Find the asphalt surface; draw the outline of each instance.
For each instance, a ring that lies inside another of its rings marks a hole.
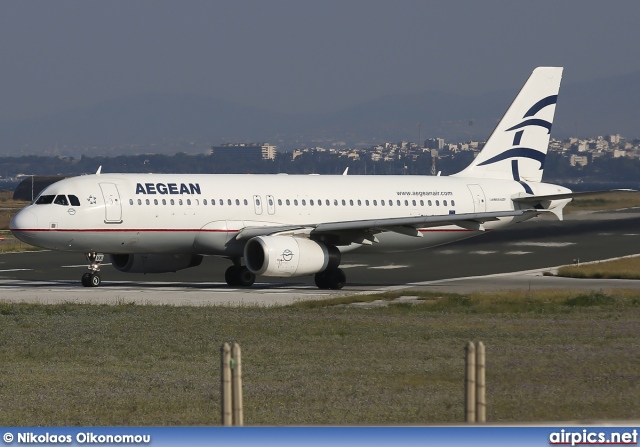
[[[208,256],[199,267],[166,274],[129,274],[116,271],[109,263],[104,264],[101,273],[103,284],[97,288],[85,288],[80,285],[80,277],[87,269],[83,254],[46,251],[0,255],[0,300],[50,302],[69,301],[107,303],[130,301],[147,304],[240,305],[268,305],[285,304],[298,300],[315,299],[338,295],[418,288],[432,290],[463,291],[531,287],[562,287],[595,289],[615,287],[640,288],[640,282],[615,280],[594,282],[543,277],[542,271],[578,261],[582,263],[638,254],[640,238],[640,213],[637,209],[620,212],[573,215],[563,222],[547,219],[539,219],[455,243],[426,250],[380,255],[346,254],[341,262],[349,283],[340,291],[321,291],[315,288],[312,276],[286,279],[260,277],[252,289],[233,289],[224,284],[224,272],[231,263],[227,260]]]

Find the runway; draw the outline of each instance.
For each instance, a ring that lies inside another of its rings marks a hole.
[[[120,273],[108,264],[104,264],[102,270],[103,285],[98,288],[85,288],[80,285],[80,276],[87,270],[83,254],[44,251],[0,255],[0,300],[50,303],[63,302],[77,302],[101,304],[125,303],[189,305],[257,305],[261,306],[284,305],[300,300],[320,299],[335,296],[388,291],[413,289],[460,292],[483,290],[534,288],[578,288],[583,289],[640,288],[640,281],[604,280],[575,280],[542,276],[543,271],[579,260],[585,262],[632,255],[640,252],[640,213],[637,209],[617,212],[572,215],[564,222],[539,219],[464,241],[431,249],[386,255],[345,255],[341,266],[347,275],[348,284],[340,291],[319,290],[313,284],[312,276],[287,279],[261,277],[252,289],[233,289],[226,285],[223,278],[230,261],[208,256],[199,267],[174,273],[149,275]]]

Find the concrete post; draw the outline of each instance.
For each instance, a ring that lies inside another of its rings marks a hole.
[[[486,417],[485,374],[485,348],[483,342],[478,342],[476,354],[476,422],[482,423],[486,422]]]
[[[465,418],[467,423],[472,423],[476,422],[476,391],[475,387],[476,373],[476,352],[474,343],[470,341],[466,346],[465,350],[466,352],[466,365],[465,398]]]
[[[233,412],[233,426],[242,426],[243,424],[242,378],[241,359],[241,352],[240,345],[234,342],[232,349],[232,356],[234,361],[232,375]]]
[[[231,379],[231,349],[228,343],[224,343],[221,347],[221,425],[226,426],[232,426],[232,402]]]

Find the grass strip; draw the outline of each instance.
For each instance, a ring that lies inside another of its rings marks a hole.
[[[635,257],[627,257],[610,261],[568,266],[564,266],[558,269],[557,276],[577,278],[608,279],[640,279],[640,256]]]
[[[324,307],[241,308],[116,305],[43,305],[0,303],[0,425],[13,426],[63,425],[216,425],[219,421],[219,346],[226,341],[237,341],[242,345],[245,420],[248,425],[383,424],[459,423],[463,421],[464,346],[468,340],[482,340],[487,347],[488,420],[494,422],[519,422],[635,418],[640,412],[640,344],[637,340],[637,322],[640,316],[640,296],[634,291],[575,293],[563,291],[460,295],[421,295],[421,304],[366,308],[330,304]]]

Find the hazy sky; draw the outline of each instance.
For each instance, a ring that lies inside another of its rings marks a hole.
[[[564,65],[564,83],[569,83],[640,71],[640,1],[537,0],[533,1],[469,0],[335,0],[129,1],[12,1],[0,0],[0,120],[35,116],[95,104],[101,101],[149,92],[184,93],[209,96],[285,112],[330,111],[384,95],[439,90],[469,94],[521,86],[532,69],[539,65]]]

